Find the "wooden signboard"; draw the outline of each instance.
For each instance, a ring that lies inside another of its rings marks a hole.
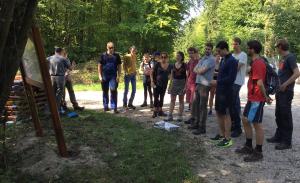
[[[53,87],[52,89],[51,81],[45,54],[44,48],[42,42],[41,36],[38,28],[33,25],[25,48],[25,49],[20,67],[21,72],[26,91],[26,95],[28,99],[33,121],[36,131],[37,136],[42,136],[42,130],[38,116],[37,107],[32,88],[34,86],[45,90],[51,114],[54,129],[58,146],[59,152],[62,157],[67,157],[68,154],[61,125],[60,118],[57,107]]]

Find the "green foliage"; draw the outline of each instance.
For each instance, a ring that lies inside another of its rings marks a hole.
[[[106,44],[109,40],[115,42],[116,48],[121,52],[127,52],[130,45],[136,45],[140,51],[153,51],[158,50],[171,51],[172,49],[174,36],[178,33],[181,22],[187,14],[190,6],[194,3],[200,2],[200,0],[146,0],[142,1],[138,0],[75,0],[71,1],[61,0],[39,0],[37,19],[41,27],[47,54],[52,54],[54,46],[59,46],[66,47],[70,54],[71,59],[75,59],[81,61],[89,60],[93,58],[97,58],[100,53],[106,50]]]
[[[188,46],[196,46],[199,48],[203,48],[203,44],[208,41],[215,43],[221,40],[226,40],[231,42],[233,37],[240,37],[243,41],[243,49],[246,49],[246,42],[251,39],[255,39],[260,40],[264,45],[266,55],[274,56],[275,51],[274,46],[276,39],[281,38],[287,38],[291,44],[291,50],[299,55],[300,51],[300,38],[298,35],[298,30],[300,30],[300,0],[280,0],[276,1],[268,0],[241,0],[237,1],[227,0],[206,0],[202,14],[198,17],[185,25],[183,32],[177,38],[174,45],[175,49],[185,50]]]

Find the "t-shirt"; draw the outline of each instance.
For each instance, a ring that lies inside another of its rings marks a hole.
[[[282,84],[288,80],[293,74],[293,70],[298,67],[296,61],[296,56],[294,54],[290,53],[289,54],[282,58],[282,59],[279,63],[279,67],[278,74],[281,84]],[[295,82],[292,82],[287,88],[287,90],[292,91],[294,90]]]
[[[233,85],[236,78],[238,63],[236,59],[231,55],[233,54],[229,54],[222,58],[222,59],[219,66],[219,70],[217,80],[217,90],[224,92],[231,92],[232,90]]]
[[[175,79],[186,79],[186,64],[184,63],[182,63],[180,68],[176,68],[175,63],[172,70],[174,80]]]
[[[264,102],[265,100],[265,98],[263,94],[260,90],[259,86],[257,85],[257,81],[261,79],[263,82],[264,83],[265,83],[266,73],[266,65],[263,59],[261,58],[259,58],[255,60],[254,59],[251,65],[251,69],[249,74],[248,87],[248,100],[254,102]]]
[[[69,60],[62,56],[58,55],[54,55],[49,57],[48,56],[47,60],[49,63],[49,71],[51,76],[65,76],[66,71],[71,67],[71,64]]]
[[[170,63],[167,69],[166,70],[161,67],[161,63],[157,63],[154,68],[153,71],[153,76],[154,82],[156,86],[159,86],[163,88],[167,88],[169,76],[171,73],[172,69],[172,65]]]
[[[243,64],[238,71],[237,74],[235,82],[235,84],[240,85],[240,86],[244,85],[245,81],[246,72],[247,66],[247,54],[244,52],[242,52],[238,54],[232,54],[238,62]]]
[[[151,62],[147,63],[142,62],[144,63],[142,63],[143,70],[144,72],[142,73],[146,76],[150,76],[151,71],[153,67],[153,64]]]
[[[196,78],[197,74],[193,72],[193,71],[195,67],[198,63],[200,61],[196,60],[190,60],[187,65],[188,75],[188,85],[195,85],[196,83]]]
[[[123,66],[125,75],[135,74],[136,72],[136,66],[137,60],[136,56],[130,54],[126,54],[123,58],[124,58]]]
[[[111,55],[110,55],[107,52],[103,53],[102,53],[97,63],[102,65],[102,77],[105,79],[113,77],[117,77],[118,65],[122,64],[121,63],[121,60],[119,54],[115,53],[114,53]]]
[[[215,67],[216,63],[215,61],[215,57],[212,55],[208,55],[210,56],[204,56],[196,66],[196,68],[204,68],[204,67],[208,69],[206,72],[200,75],[201,74],[197,74],[196,81],[197,84],[201,84],[206,86],[210,86],[212,80],[214,75]]]

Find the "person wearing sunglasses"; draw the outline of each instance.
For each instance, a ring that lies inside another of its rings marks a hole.
[[[112,42],[108,42],[107,45],[107,51],[101,54],[101,55],[98,61],[98,72],[99,80],[100,80],[103,92],[103,102],[104,110],[105,112],[110,110],[108,106],[109,102],[109,97],[108,93],[110,88],[111,95],[110,99],[111,107],[114,111],[114,113],[118,113],[117,106],[117,90],[119,79],[121,72],[121,59],[119,54],[115,53],[114,49],[114,45]]]
[[[162,51],[161,56],[161,61],[157,63],[154,67],[153,71],[151,74],[151,85],[154,89],[154,110],[152,118],[153,117],[154,118],[158,116],[166,116],[166,115],[162,110],[164,99],[164,98],[168,84],[168,83],[172,68],[171,64],[169,64],[169,60],[168,53]]]

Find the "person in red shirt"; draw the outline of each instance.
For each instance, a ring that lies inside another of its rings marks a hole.
[[[255,40],[247,42],[248,48],[248,54],[251,59],[251,69],[249,74],[248,87],[248,100],[246,105],[244,111],[242,119],[245,133],[246,137],[246,141],[245,145],[241,149],[237,149],[236,153],[240,154],[249,155],[243,159],[248,162],[253,162],[258,161],[263,159],[262,148],[264,137],[264,132],[262,124],[263,112],[263,108],[266,101],[269,105],[273,100],[268,96],[267,97],[266,91],[264,86],[266,75],[266,64],[264,60],[259,55],[262,49],[261,43]],[[256,148],[253,150],[252,143],[253,134],[252,129],[252,125],[255,131],[256,137]]]
[[[196,75],[193,71],[195,67],[198,63],[200,59],[199,56],[196,56],[199,54],[197,49],[193,47],[190,47],[188,50],[188,52],[190,59],[188,63],[187,64],[187,72],[188,80],[187,78],[186,96],[186,101],[189,105],[189,111],[191,106],[191,105],[193,101],[195,91],[196,87],[196,79],[197,73]]]

